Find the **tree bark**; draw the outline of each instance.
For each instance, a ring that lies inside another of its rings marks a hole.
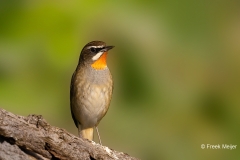
[[[45,121],[41,115],[30,115],[27,117],[16,115],[5,110],[0,108],[0,160],[51,160],[55,160],[59,159],[64,160],[92,160],[96,159],[109,160],[117,159],[122,160],[136,160],[137,158],[132,157],[125,153],[116,151],[100,145],[94,142],[74,136],[63,129],[55,127],[50,125]]]

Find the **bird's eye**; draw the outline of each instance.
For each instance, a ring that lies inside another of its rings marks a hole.
[[[96,48],[92,47],[90,48],[91,52],[96,53],[97,52]]]

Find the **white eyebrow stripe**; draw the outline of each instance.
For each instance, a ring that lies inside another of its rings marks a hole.
[[[103,48],[105,46],[102,45],[100,46],[88,46],[87,49],[89,49],[93,47],[94,48]]]
[[[93,55],[92,60],[96,60],[100,58],[99,57],[105,52],[101,52],[97,53],[94,57]]]

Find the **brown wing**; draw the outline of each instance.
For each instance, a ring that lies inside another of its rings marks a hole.
[[[73,84],[75,84],[73,82],[75,77],[76,71],[75,71],[72,76],[71,80],[70,89],[70,105],[72,118],[77,128],[78,128],[78,123],[79,123],[76,119],[73,113],[72,108],[72,98],[74,95],[74,88]]]

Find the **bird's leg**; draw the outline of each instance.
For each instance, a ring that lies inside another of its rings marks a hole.
[[[92,141],[93,139],[93,129],[95,128],[84,128],[86,129],[82,128],[82,127],[79,123],[78,125],[78,133],[80,138],[88,139],[88,140]]]
[[[102,145],[100,135],[98,129],[98,128],[99,127],[95,126],[99,140],[101,146]]]

